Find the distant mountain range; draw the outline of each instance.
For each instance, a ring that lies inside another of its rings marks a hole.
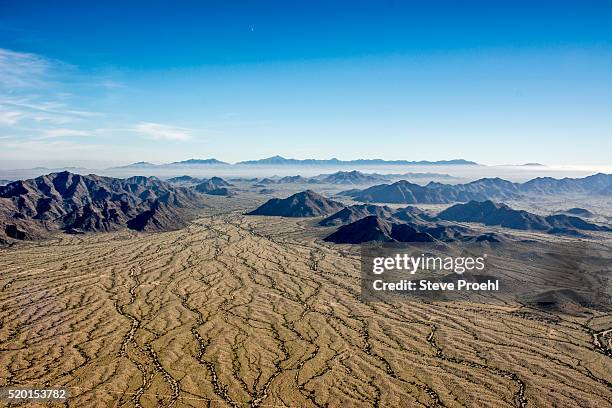
[[[585,178],[572,178],[556,179],[548,177],[536,178],[524,183],[515,183],[499,178],[484,178],[469,183],[453,185],[431,182],[425,186],[418,185],[404,180],[391,184],[380,184],[361,190],[350,190],[340,193],[358,201],[367,202],[412,204],[417,203],[440,204],[458,202],[466,202],[472,200],[482,201],[491,199],[498,200],[518,199],[525,195],[534,194],[545,195],[567,194],[612,195],[612,175],[599,173]]]
[[[338,243],[359,243],[371,241],[388,242],[428,242],[436,240],[445,241],[479,241],[498,242],[503,239],[495,233],[476,233],[469,228],[447,223],[449,222],[468,222],[519,230],[543,232],[551,234],[562,234],[572,236],[584,236],[583,231],[599,231],[612,232],[612,228],[588,222],[577,217],[560,214],[541,216],[521,210],[514,210],[506,205],[489,201],[479,202],[471,201],[466,204],[458,204],[441,212],[436,216],[431,216],[417,209],[411,210],[410,207],[392,212],[389,207],[369,206],[369,208],[354,206],[346,208],[320,222],[320,225],[342,225],[338,230],[325,238],[326,241]],[[402,220],[402,213],[411,215]],[[345,224],[346,220],[352,222]]]
[[[229,188],[234,186],[220,177],[213,177],[209,179],[205,179],[193,177],[186,175],[182,176],[174,177],[165,180],[173,185],[182,186],[193,186],[197,192],[211,195],[230,196],[236,194]]]
[[[43,237],[50,231],[59,230],[71,233],[94,231],[108,231],[125,228],[142,231],[155,231],[179,228],[184,226],[191,210],[195,210],[201,205],[203,196],[193,189],[173,186],[154,177],[146,177],[138,176],[122,179],[92,175],[83,176],[65,171],[38,177],[34,179],[13,182],[0,188],[0,242],[6,242],[11,239],[31,239]]]
[[[281,184],[290,183],[294,184],[295,183],[317,183],[317,180],[306,178],[300,175],[295,175],[297,176],[286,176],[281,178],[276,181],[276,183]],[[265,183],[266,182],[264,178],[264,185]]]
[[[114,169],[132,169],[162,168],[190,166],[199,166],[222,165],[228,165],[230,164],[213,158],[207,159],[191,159],[169,163],[163,164],[155,164],[148,162],[143,161],[130,164],[123,166],[114,167]]]
[[[480,223],[491,226],[498,226],[512,229],[578,236],[584,235],[581,231],[601,231],[612,232],[612,228],[588,222],[578,217],[562,214],[542,216],[521,210],[515,210],[506,205],[489,201],[471,201],[466,204],[457,204],[441,212],[436,216],[412,206],[397,209],[369,204],[347,206],[308,190],[293,195],[285,199],[272,198],[248,215],[259,215],[293,217],[307,217],[328,216],[318,223],[322,226],[340,226],[337,230],[324,239],[336,243],[358,243],[371,241],[394,242],[465,241],[478,241],[498,242],[504,239],[493,232],[483,234],[465,226],[457,225],[456,222]]]
[[[149,162],[141,161],[140,162],[136,162],[128,165],[115,167],[115,168],[119,169],[132,168],[138,169],[139,168],[149,168],[158,167],[158,165]]]
[[[285,158],[278,155],[263,159],[244,161],[236,163],[238,165],[300,165],[321,166],[356,165],[354,166],[373,165],[478,165],[477,163],[461,159],[434,161],[424,161],[394,160],[372,159],[340,160],[336,158],[328,159],[297,159]]]
[[[434,161],[385,160],[381,159],[372,159],[340,160],[335,158],[329,159],[297,159],[285,158],[278,155],[263,159],[242,161],[234,164],[240,166],[250,166],[254,165],[259,166],[263,165],[266,166],[304,165],[311,166],[354,166],[377,165],[479,165],[472,161],[461,159]],[[212,158],[207,159],[191,159],[170,163],[156,165],[148,162],[138,162],[124,166],[116,167],[120,169],[133,168],[177,167],[186,166],[231,165],[231,164]]]
[[[538,177],[518,185],[519,191],[527,193],[547,194],[570,193],[583,193],[603,195],[610,195],[612,192],[612,174],[600,173],[582,178],[569,178],[557,179],[550,177]]]
[[[356,170],[354,171],[341,171],[331,174],[317,176],[315,179],[321,182],[333,184],[371,184],[379,182],[389,181],[390,177],[376,174],[365,174]]]
[[[174,163],[167,164],[167,166],[198,165],[226,165],[230,164],[213,158],[208,158],[210,159],[189,159],[184,161],[172,162]]]
[[[382,183],[400,179],[402,178],[419,179],[425,178],[431,180],[432,178],[439,179],[457,180],[457,178],[447,174],[437,173],[415,173],[391,174],[363,173],[354,169],[353,171],[340,171],[333,173],[322,174],[312,177],[304,177],[300,175],[280,177],[272,177],[260,179],[238,180],[241,181],[248,181],[252,182],[257,186],[264,186],[272,184],[325,184],[348,185],[371,185],[377,183]]]
[[[535,231],[543,231],[551,233],[565,233],[571,235],[579,235],[575,230],[594,231],[604,231],[611,232],[612,228],[588,222],[579,217],[562,214],[557,214],[546,216],[542,216],[522,210],[515,210],[504,204],[487,201],[481,202],[471,201],[464,204],[457,204],[437,214],[439,219],[460,222],[473,222],[491,226],[499,226],[512,229]]]
[[[419,185],[403,180],[390,184],[376,185],[363,190],[351,190],[341,193],[358,201],[369,202],[394,203],[403,203],[407,204],[424,203],[434,204],[460,202],[472,200],[483,200],[491,198],[500,199],[515,199],[521,196],[515,185],[508,181],[500,179],[481,179],[470,183],[453,185],[432,182],[424,186]]]
[[[316,176],[310,179],[320,182],[332,184],[359,185],[381,183],[404,179],[433,179],[456,180],[461,178],[450,176],[452,175],[441,173],[415,173],[411,172],[399,174],[389,174],[367,173],[363,173],[354,169],[353,171],[340,171],[330,174],[323,174]]]
[[[168,182],[175,185],[182,186],[189,186],[198,184],[203,182],[207,179],[198,178],[186,175],[182,175],[184,176],[179,176],[170,178],[166,180]]]

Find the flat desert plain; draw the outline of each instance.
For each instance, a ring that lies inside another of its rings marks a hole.
[[[326,244],[310,220],[244,216],[244,208],[229,208],[222,212],[203,214],[185,229],[160,233],[117,232],[104,234],[59,235],[42,242],[23,242],[0,250],[0,386],[66,386],[72,397],[57,406],[82,407],[431,407],[612,407],[612,381],[610,337],[612,315],[601,311],[543,311],[515,303],[428,302],[417,299],[365,303],[360,300],[359,246]]]

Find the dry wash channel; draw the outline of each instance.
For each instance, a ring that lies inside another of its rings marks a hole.
[[[202,218],[180,231],[152,234],[111,233],[77,237],[65,236],[39,243],[24,243],[0,251],[0,385],[47,385],[71,387],[69,406],[144,407],[365,407],[456,407],[460,406],[523,407],[574,406],[607,407],[612,396],[609,351],[601,334],[611,326],[610,316],[602,315],[589,319],[561,315],[549,318],[511,305],[500,307],[454,302],[428,304],[416,300],[393,303],[360,303],[358,257],[345,247],[319,243],[306,234],[286,233],[301,228],[297,221],[230,215]]]

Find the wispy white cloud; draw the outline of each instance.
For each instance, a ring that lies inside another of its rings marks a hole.
[[[64,128],[55,128],[51,129],[43,130],[41,138],[46,139],[50,138],[71,137],[84,137],[91,136],[93,132],[83,130]]]
[[[23,112],[16,110],[12,110],[4,109],[0,104],[0,125],[13,125],[17,123],[23,116]]]
[[[109,148],[108,140],[127,134],[136,135],[149,139],[180,142],[192,139],[199,130],[163,123],[143,121],[119,114],[110,116],[88,108],[101,99],[109,96],[106,92],[120,92],[124,85],[114,80],[113,74],[106,77],[81,70],[77,67],[39,55],[0,48],[0,136],[13,135],[9,138],[0,139],[0,156],[7,157],[18,155],[28,158],[30,154],[41,156],[65,153],[69,156],[79,156],[79,151],[104,150]],[[101,145],[91,144],[92,140],[100,140]],[[101,117],[107,118],[102,123]]]
[[[32,120],[38,122],[45,122],[55,124],[64,124],[94,117],[99,117],[104,116],[104,113],[72,109],[70,106],[63,102],[48,100],[43,100],[39,95],[30,95],[17,97],[0,95],[0,112],[10,112],[6,121],[0,120],[0,124],[6,124],[13,125],[22,120]]]
[[[131,129],[136,132],[156,140],[169,140],[182,141],[190,139],[193,132],[191,129],[180,127],[151,122],[140,122]]]
[[[91,82],[108,81],[85,74],[72,65],[36,54],[21,52],[0,48],[0,126],[9,126],[16,130],[17,126],[38,124],[39,126],[52,125],[61,125],[86,120],[104,115],[103,113],[90,111],[74,107],[75,93],[83,95],[82,90]]]
[[[36,54],[18,52],[0,48],[0,86],[11,88],[28,88],[46,86],[51,78],[56,72],[71,69],[70,65],[61,62],[46,58]]]

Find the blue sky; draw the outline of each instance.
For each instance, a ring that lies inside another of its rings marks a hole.
[[[463,158],[489,164],[536,162],[569,165],[612,165],[612,2],[504,2],[378,1],[122,2],[92,5],[87,2],[48,2],[0,1],[0,160],[90,160],[166,162],[194,157],[215,157],[230,162],[279,154],[299,158],[372,158],[427,160]]]

